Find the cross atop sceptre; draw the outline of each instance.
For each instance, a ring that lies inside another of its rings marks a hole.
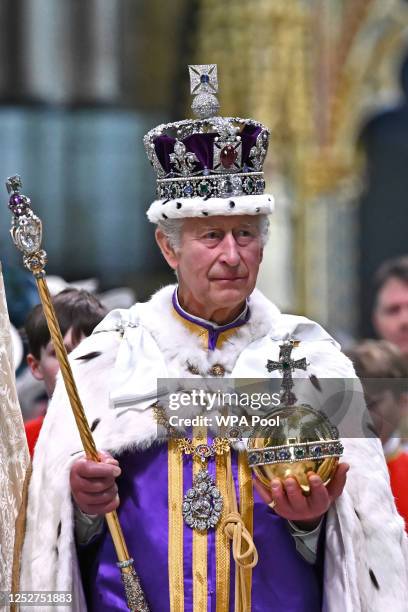
[[[294,384],[292,373],[297,369],[307,370],[307,362],[305,357],[295,361],[291,356],[292,350],[298,346],[301,342],[292,339],[284,342],[280,347],[279,361],[268,360],[266,367],[269,373],[270,372],[277,370],[283,374],[283,377],[281,387],[281,402],[287,405],[293,405],[297,399],[295,395],[292,391]]]

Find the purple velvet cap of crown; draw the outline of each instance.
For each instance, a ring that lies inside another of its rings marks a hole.
[[[190,135],[181,140],[186,147],[187,151],[194,153],[199,161],[195,163],[194,171],[202,171],[206,168],[211,171],[213,167],[213,157],[214,143],[217,133],[213,132],[211,133],[198,133]],[[154,143],[156,153],[160,163],[167,174],[172,171],[172,165],[170,161],[170,154],[174,152],[174,146],[177,139],[164,134],[155,138]],[[251,165],[249,157],[251,149],[256,143],[256,139],[262,130],[261,126],[245,125],[240,133],[242,145],[242,166]]]

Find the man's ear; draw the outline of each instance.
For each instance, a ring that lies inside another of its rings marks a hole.
[[[176,270],[178,265],[178,260],[177,255],[173,247],[169,243],[168,239],[163,232],[163,231],[157,228],[155,234],[156,241],[164,257],[169,265],[172,269]]]
[[[44,374],[43,376],[40,360],[36,358],[33,354],[29,353],[26,358],[27,364],[34,378],[39,381],[44,380]]]

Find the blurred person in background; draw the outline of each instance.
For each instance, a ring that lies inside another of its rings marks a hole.
[[[90,335],[107,313],[106,309],[94,295],[84,290],[71,289],[62,290],[52,300],[60,326],[66,350],[69,354],[84,338]],[[29,314],[25,323],[25,329],[28,345],[27,365],[35,379],[44,383],[47,398],[51,398],[55,388],[59,365],[41,304],[37,304]],[[31,457],[39,435],[46,411],[46,404],[43,413],[25,423],[25,428]]]
[[[406,530],[408,530],[408,454],[402,446],[400,435],[400,423],[404,408],[407,404],[408,362],[398,348],[385,340],[364,340],[346,353],[352,361],[357,374],[362,380],[367,406],[371,414],[375,430],[381,440],[389,471],[392,491],[395,498],[397,509],[405,521]]]
[[[378,270],[374,278],[375,298],[373,317],[373,324],[379,337],[384,339],[392,343],[398,347],[404,355],[408,358],[408,256],[402,256],[397,258],[385,261]]]
[[[397,346],[408,362],[408,255],[406,255],[384,261],[374,276],[375,299],[372,319],[374,327],[379,337]],[[403,446],[408,448],[408,394],[406,394],[406,401],[402,409],[400,425],[400,430]]]

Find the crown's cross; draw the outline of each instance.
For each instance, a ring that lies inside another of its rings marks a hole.
[[[191,94],[195,96],[191,107],[195,114],[201,119],[206,119],[217,115],[219,110],[219,103],[215,95],[218,91],[217,64],[210,64],[208,65],[189,65],[190,83]]]
[[[288,405],[293,405],[297,399],[295,395],[292,391],[294,384],[292,374],[296,369],[307,370],[307,363],[306,358],[295,360],[291,356],[293,348],[299,347],[300,341],[293,340],[286,341],[280,346],[279,361],[268,360],[266,366],[268,373],[277,370],[283,374],[283,377],[281,387],[281,403]]]

